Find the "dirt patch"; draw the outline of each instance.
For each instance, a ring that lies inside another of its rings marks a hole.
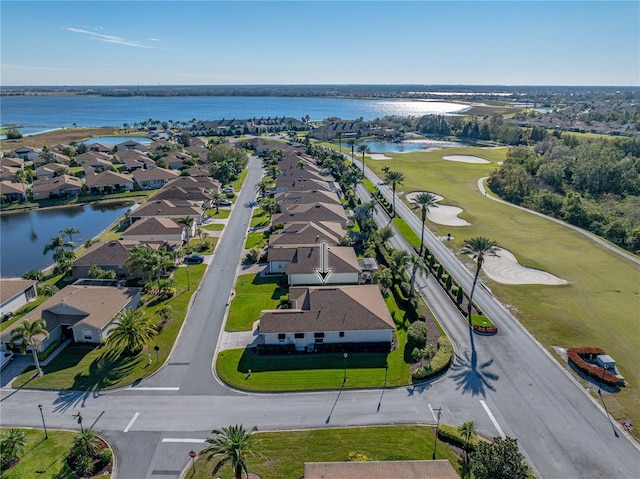
[[[46,145],[51,146],[59,144],[68,144],[73,141],[82,142],[98,136],[123,135],[116,127],[84,128],[66,128],[34,135],[26,136],[20,139],[14,140],[0,140],[0,148],[4,151],[14,150],[26,146],[36,148],[41,148]],[[144,132],[138,132],[136,136],[144,136]]]

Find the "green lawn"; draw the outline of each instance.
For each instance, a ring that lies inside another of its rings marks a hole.
[[[267,241],[263,232],[252,232],[248,234],[247,239],[245,245],[245,249],[251,249],[255,247],[261,248],[267,245]]]
[[[192,238],[189,242],[189,248],[196,252],[200,254],[204,254],[208,255],[213,254],[215,247],[219,241],[219,237],[205,237],[202,242],[199,238]]]
[[[220,223],[212,223],[214,224],[210,224],[201,226],[201,228],[211,231],[221,231],[223,230],[225,225]]]
[[[373,460],[383,461],[392,460],[423,460],[432,458],[435,439],[432,426],[387,426],[365,427],[255,433],[254,455],[247,457],[248,469],[266,479],[296,479],[304,476],[304,462],[321,462],[348,461],[350,453],[362,454]],[[205,457],[199,457],[195,463],[195,476],[189,471],[185,477],[192,479],[203,479],[210,478],[215,462],[207,462]],[[456,470],[460,470],[461,459],[441,441],[438,441],[436,459],[447,459]],[[234,474],[226,465],[215,477],[229,478]]]
[[[416,248],[420,248],[420,238],[411,228],[404,219],[396,217],[392,220],[394,224],[400,233],[407,241],[412,247]]]
[[[251,330],[253,322],[259,319],[260,313],[263,309],[274,309],[278,306],[281,295],[287,294],[287,289],[279,286],[279,277],[261,277],[257,274],[239,275],[235,287],[235,296],[231,303],[229,313],[226,324],[225,330],[230,332]]]
[[[156,310],[165,303],[173,309],[174,318],[167,323],[156,337],[154,343],[149,345],[152,361],[150,365],[146,350],[134,358],[125,356],[107,346],[94,348],[84,345],[70,345],[47,365],[43,367],[45,374],[42,378],[32,378],[34,367],[29,368],[13,382],[13,386],[42,389],[67,389],[85,391],[94,391],[122,387],[144,378],[155,372],[167,358],[178,334],[185,317],[189,301],[205,271],[205,265],[190,265],[189,270],[189,283],[187,283],[187,269],[183,267],[177,268],[174,273],[177,292],[172,298],[162,301],[152,297],[142,297],[149,302],[141,308],[145,313],[159,322]],[[157,354],[153,349],[154,344],[160,348]]]
[[[607,405],[614,417],[640,420],[640,370],[637,366],[640,347],[637,322],[640,299],[638,293],[639,266],[595,243],[579,233],[533,214],[484,198],[476,187],[478,179],[489,175],[506,156],[507,148],[466,147],[398,154],[388,153],[394,158],[385,162],[405,175],[404,185],[397,186],[399,194],[415,191],[430,191],[444,196],[443,203],[458,206],[464,210],[462,215],[472,226],[456,227],[437,225],[427,220],[427,225],[437,236],[451,233],[453,237],[448,246],[457,253],[465,240],[477,236],[484,236],[493,239],[516,256],[521,264],[549,272],[570,282],[565,286],[519,285],[503,285],[484,278],[483,282],[506,304],[512,305],[519,320],[552,352],[554,347],[598,346],[612,354],[629,384],[618,393],[609,395]],[[491,164],[472,164],[441,160],[443,155],[476,155],[489,160]],[[368,166],[381,176],[382,162],[369,162]],[[476,264],[465,256],[459,257],[472,271]]]
[[[77,477],[65,462],[77,433],[70,431],[47,430],[49,438],[45,439],[44,430],[20,428],[25,432],[27,443],[24,454],[17,465],[8,470],[2,472],[1,477],[7,479],[45,478],[66,479],[73,479]],[[94,477],[110,478],[112,474],[107,474]],[[1,433],[5,432],[8,428],[0,428]]]
[[[206,215],[214,219],[225,219],[229,217],[231,213],[230,209],[219,208],[217,212],[215,208],[213,209],[206,210]]]
[[[261,227],[266,226],[270,224],[270,219],[268,214],[263,211],[259,208],[255,208],[253,213],[250,225],[252,227]]]
[[[302,354],[290,355],[258,355],[244,349],[236,349],[220,352],[216,362],[216,369],[219,377],[231,386],[244,390],[268,392],[338,389],[343,386],[344,368],[344,358],[342,353]],[[393,387],[411,384],[408,364],[405,356],[406,332],[409,322],[404,312],[396,303],[391,294],[385,299],[396,326],[397,347],[391,353],[349,353],[347,360],[347,372],[348,380],[344,387],[350,389],[383,387],[386,381],[386,386]],[[388,362],[388,371],[385,367]]]

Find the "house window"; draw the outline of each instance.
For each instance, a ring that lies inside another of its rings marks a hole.
[[[295,339],[304,339],[304,333],[295,333]]]
[[[91,330],[89,329],[82,329],[82,333],[84,341],[85,340],[92,341],[93,339],[93,335]]]
[[[345,335],[344,331],[340,331],[342,332],[339,332],[339,337],[344,337]]]
[[[286,339],[286,335],[283,333],[279,333],[278,336],[278,340],[281,341],[285,340]]]
[[[322,332],[318,333],[314,333],[314,338],[316,343],[323,343],[324,337],[324,333]]]

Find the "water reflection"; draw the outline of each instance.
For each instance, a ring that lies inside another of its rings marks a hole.
[[[429,139],[423,139],[419,140],[407,140],[399,142],[379,141],[365,141],[358,144],[366,144],[372,152],[376,153],[393,152],[407,152],[423,150],[434,148],[446,148],[461,147],[465,144],[461,142]]]

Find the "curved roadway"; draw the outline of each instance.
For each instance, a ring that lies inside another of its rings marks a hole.
[[[125,479],[176,478],[189,462],[188,451],[201,449],[211,429],[235,423],[258,426],[261,430],[400,423],[435,423],[432,408],[442,407],[443,421],[454,425],[473,419],[488,437],[503,434],[518,438],[521,448],[539,476],[550,478],[636,477],[640,466],[640,454],[635,442],[611,423],[597,403],[542,348],[489,292],[479,287],[476,301],[501,329],[496,337],[473,336],[460,314],[432,278],[418,278],[418,288],[456,346],[456,359],[449,373],[440,380],[415,387],[375,390],[264,395],[235,392],[218,383],[212,373],[212,364],[240,256],[251,215],[250,207],[261,172],[259,160],[251,157],[247,179],[188,314],[185,324],[167,364],[155,375],[132,388],[108,392],[88,393],[3,389],[0,404],[3,426],[42,427],[38,404],[42,404],[48,428],[80,429],[72,415],[80,410],[86,427],[91,426],[106,436],[115,447],[119,463],[117,477]],[[425,236],[431,250],[467,289],[473,278],[446,247],[427,230]],[[418,233],[422,225],[406,206],[398,202],[399,212]],[[398,236],[394,247],[408,247]],[[377,219],[384,223],[390,221],[377,211]],[[377,179],[369,170],[366,175],[376,183]]]

